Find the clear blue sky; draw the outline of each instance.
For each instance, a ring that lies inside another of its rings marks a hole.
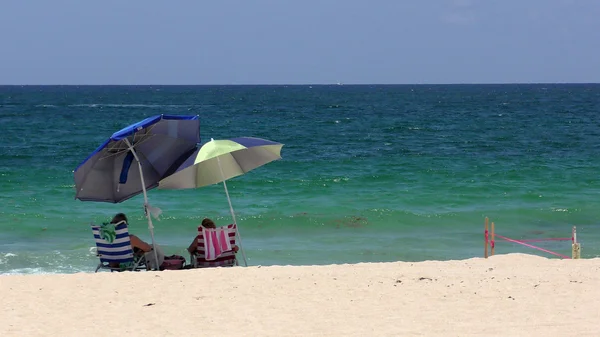
[[[246,84],[391,83],[496,83],[549,82],[600,82],[600,0],[306,0],[156,1],[122,0],[118,1],[6,0],[0,6],[0,84]]]

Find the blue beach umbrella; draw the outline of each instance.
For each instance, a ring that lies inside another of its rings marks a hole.
[[[157,187],[160,180],[172,173],[185,161],[196,148],[200,141],[198,116],[157,115],[128,126],[116,132],[85,159],[74,171],[76,190],[75,198],[84,201],[90,201],[119,203],[141,193],[144,195],[144,209],[148,222],[148,227],[154,244],[153,226],[150,213],[157,213],[161,211],[152,207],[148,204],[147,190]],[[132,165],[137,166],[137,169],[131,168]]]
[[[228,140],[216,140],[212,139],[189,156],[173,174],[159,181],[159,189],[182,189],[197,188],[223,182],[233,221],[237,223],[225,180],[242,175],[249,171],[281,158],[281,150],[284,144],[258,138],[246,137],[240,137]],[[245,264],[247,265],[243,248],[241,249]],[[238,225],[238,238],[242,248]]]

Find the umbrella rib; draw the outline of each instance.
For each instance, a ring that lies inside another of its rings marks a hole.
[[[110,157],[114,155],[118,155],[122,153],[130,150],[128,145],[124,141],[124,139],[129,139],[129,137],[133,137],[130,142],[134,148],[139,145],[152,138],[158,135],[149,133],[155,128],[155,124],[143,129],[143,130],[138,132],[134,132],[133,134],[115,142],[111,147],[107,144],[108,155],[103,157],[102,159]],[[136,142],[136,136],[139,136],[138,139]],[[163,135],[169,137],[169,135]]]
[[[230,153],[230,154],[234,160],[236,164],[240,170],[240,171],[244,173],[244,174],[248,172],[239,164],[241,162],[237,159],[236,154],[239,153],[243,153],[244,150],[248,150],[246,149],[242,149]]]
[[[102,159],[109,158],[113,156],[119,155],[130,150],[128,146],[122,146],[124,143],[123,139],[115,143],[112,147],[111,146],[109,149],[107,145],[108,155],[105,156],[100,159]],[[158,135],[146,135],[148,136],[134,143],[132,140],[132,143],[134,148],[139,145],[149,140],[153,137]],[[112,151],[116,149],[116,150],[117,151],[113,152]]]
[[[138,151],[137,154],[140,159],[140,165],[142,161],[142,160],[148,163],[147,167],[149,167],[153,170],[156,175],[160,177],[159,171],[154,167],[154,166],[147,158],[143,153]]]

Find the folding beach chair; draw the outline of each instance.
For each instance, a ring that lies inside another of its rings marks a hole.
[[[236,236],[237,228],[236,224],[231,224],[226,226],[218,227],[214,229],[208,229],[201,226],[198,227],[197,243],[197,248],[196,252],[191,253],[191,262],[193,268],[220,267],[231,267],[237,264],[236,253],[232,250],[225,250],[219,253],[217,248],[217,254],[215,254],[215,245],[220,243],[210,238],[204,238],[204,233],[210,234],[215,233],[213,237],[215,237],[217,233],[224,233],[227,242],[221,244],[228,244],[232,248],[236,243]]]
[[[96,268],[95,272],[101,269],[106,269],[111,271],[123,271],[127,270],[131,271],[146,270],[144,257],[135,257],[132,248],[127,225],[124,220],[116,224],[91,225],[97,248],[97,255],[100,260],[100,264]]]

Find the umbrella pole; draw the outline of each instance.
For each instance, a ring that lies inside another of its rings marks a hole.
[[[133,147],[127,138],[123,139],[129,147],[130,150],[134,156],[137,162],[140,174],[141,184],[142,182],[142,188],[144,199],[144,212],[146,217],[148,221],[148,227],[151,237],[155,259],[157,265],[155,270],[159,270],[158,261],[159,263],[157,249],[154,249],[155,246],[156,248],[154,234],[153,228],[154,229],[150,214],[147,208],[148,204],[148,200],[144,177],[143,176],[143,172],[142,168],[141,163],[138,156]]]
[[[237,225],[237,221],[236,220],[235,215],[230,198],[227,187],[226,182],[224,178],[224,174],[220,163],[219,157],[217,157],[217,160],[219,167],[224,186],[225,191],[230,209],[231,215],[232,215],[233,223]],[[244,261],[245,266],[247,267],[247,261],[245,253],[243,248],[242,241],[240,233],[239,226],[237,226],[237,230],[236,232],[238,237],[240,250],[241,250]]]

